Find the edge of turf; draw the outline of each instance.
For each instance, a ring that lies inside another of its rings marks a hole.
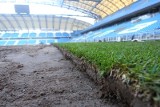
[[[120,80],[119,79],[114,77],[110,75],[106,75],[105,77],[100,76],[99,72],[96,67],[93,66],[87,63],[86,61],[75,56],[66,50],[62,48],[57,45],[53,45],[58,49],[59,49],[62,54],[63,54],[65,58],[71,61],[75,66],[77,68],[81,71],[86,72],[89,76],[90,78],[94,80],[95,83],[101,86],[100,92],[101,90],[102,92],[101,98],[112,98],[124,103],[126,107],[152,107],[152,106],[157,107],[159,107],[155,105],[151,103],[153,102],[141,101],[143,100],[134,95],[137,93],[134,93],[131,87],[125,84]],[[114,72],[113,70],[112,72]]]

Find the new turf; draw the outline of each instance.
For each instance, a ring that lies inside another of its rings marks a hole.
[[[124,42],[104,43],[71,43],[57,44],[61,47],[67,50],[76,56],[85,59],[89,63],[95,65],[99,70],[101,75],[103,76],[107,74],[108,73],[110,73],[111,69],[118,69],[121,71],[117,73],[117,76],[122,77],[123,81],[124,79],[127,84],[132,84],[134,87],[139,93],[143,91],[143,95],[141,95],[146,97],[146,99],[151,99],[155,101],[160,101],[160,42],[158,41],[154,41],[150,42]]]

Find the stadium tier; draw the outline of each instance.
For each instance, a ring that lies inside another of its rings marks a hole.
[[[0,46],[9,46],[24,45],[36,45],[43,44],[50,45],[48,44],[58,43],[67,42],[71,39],[67,38],[61,38],[57,39],[35,39],[37,40],[33,39],[28,39],[22,40],[24,39],[18,40],[0,40]]]
[[[14,45],[12,46],[19,45],[33,45],[44,44],[48,44],[59,43],[66,42],[70,41],[70,33],[64,32],[60,33],[56,33],[48,32],[50,33],[43,32],[37,33],[33,32],[29,33],[13,33],[9,32],[11,33],[4,33],[0,34],[0,46],[10,46]]]
[[[160,39],[160,13],[155,13],[153,14],[148,14],[138,17],[132,21],[125,22],[120,24],[118,24],[108,27],[94,31],[92,31],[86,34],[80,36],[71,40],[71,42],[82,42],[89,41],[87,42],[102,41],[116,41],[121,40],[126,41],[134,39],[139,39],[143,40],[150,39]]]
[[[17,33],[4,33],[6,34],[2,35],[2,38],[18,38],[19,34]]]
[[[160,1],[158,0],[135,0],[137,1],[129,5],[124,8],[120,9],[112,14],[104,18],[96,23],[92,26],[91,26],[81,32],[85,32],[95,29],[97,27],[101,27],[103,25],[114,22],[116,20],[122,20],[126,18],[127,17],[134,17],[138,16],[138,14],[151,11],[153,7],[154,8],[155,8],[160,5]],[[106,10],[110,10],[109,8]]]

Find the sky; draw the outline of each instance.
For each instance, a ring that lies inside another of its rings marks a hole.
[[[55,6],[46,5],[36,4],[29,4],[30,12],[30,14],[41,14],[52,15],[50,14],[56,15],[54,14],[59,15],[72,15],[70,16],[69,17],[73,16],[72,17],[72,18],[76,18],[76,19],[84,21],[91,24],[94,24],[95,20],[95,19],[84,17],[77,17],[77,16],[75,17],[74,15],[82,16],[86,16],[86,15],[80,12],[66,9],[67,8],[62,8]],[[0,14],[16,14],[14,7],[15,4],[11,3],[0,3]]]

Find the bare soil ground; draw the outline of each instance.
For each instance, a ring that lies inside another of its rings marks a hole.
[[[84,72],[81,72],[75,69],[73,65],[69,61],[64,58],[58,49],[52,46],[21,46],[17,47],[0,47],[0,107],[116,107],[119,105],[115,104],[108,103],[106,99],[101,99],[99,93],[99,87],[92,82]]]

